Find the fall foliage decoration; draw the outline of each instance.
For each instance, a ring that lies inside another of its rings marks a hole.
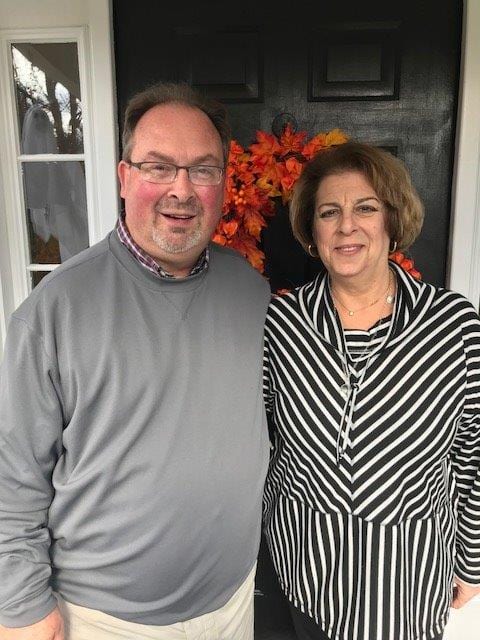
[[[294,132],[289,124],[279,137],[262,131],[257,131],[255,142],[245,149],[235,140],[231,142],[229,158],[226,171],[226,191],[222,217],[214,233],[213,241],[221,245],[228,246],[240,252],[262,274],[264,270],[265,255],[260,247],[261,232],[268,224],[267,220],[275,214],[275,203],[278,198],[285,204],[290,201],[295,183],[301,174],[304,164],[319,152],[347,141],[347,136],[338,128],[326,133],[319,133],[307,141],[307,132]],[[411,260],[399,252],[395,252],[393,259],[415,277],[420,277]]]
[[[290,200],[294,184],[300,175],[305,162],[322,149],[341,144],[347,140],[347,136],[337,129],[327,133],[320,133],[307,142],[307,132],[295,133],[288,124],[280,137],[261,131],[257,131],[255,142],[245,149],[234,139],[231,144],[226,173],[226,194],[222,217],[212,239],[219,244],[229,246],[244,255],[255,268],[263,274],[265,255],[259,246],[261,230],[267,226],[267,220],[275,214],[275,199],[280,198],[284,204]]]

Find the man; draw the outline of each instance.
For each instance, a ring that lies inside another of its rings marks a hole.
[[[114,638],[207,639],[250,640],[253,636],[253,575],[259,539],[261,497],[268,456],[268,440],[261,396],[261,358],[263,322],[269,296],[267,284],[237,253],[208,243],[221,214],[229,139],[224,110],[181,85],[158,85],[132,98],[126,110],[122,158],[118,170],[126,214],[107,238],[54,270],[15,312],[10,323],[0,381],[0,613],[1,640],[100,640]]]

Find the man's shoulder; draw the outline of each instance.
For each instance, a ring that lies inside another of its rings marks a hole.
[[[46,304],[50,301],[57,300],[65,295],[74,296],[80,287],[84,291],[102,280],[99,276],[102,260],[109,259],[110,253],[107,237],[61,264],[46,276],[40,282],[14,313],[17,317],[28,314],[31,310],[41,304]]]
[[[251,265],[239,252],[228,247],[222,246],[212,242],[209,246],[209,250],[215,263],[218,262],[222,273],[227,274],[234,278],[245,278],[251,286],[256,286],[259,290],[270,293],[270,289],[267,280],[254,268]]]

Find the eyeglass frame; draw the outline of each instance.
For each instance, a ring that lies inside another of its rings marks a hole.
[[[160,161],[148,161],[134,162],[130,160],[123,160],[126,164],[135,168],[143,175],[142,169],[142,165],[157,164],[175,168],[175,172],[171,181],[163,182],[152,181],[145,178],[145,181],[155,184],[173,184],[177,178],[179,168],[180,169],[186,169],[189,181],[196,186],[217,186],[220,184],[225,173],[225,167],[221,167],[213,165],[204,165],[204,164],[185,166],[177,165],[173,163]],[[210,184],[196,183],[191,180],[190,173],[190,169],[202,167],[216,169],[220,171],[218,182]]]

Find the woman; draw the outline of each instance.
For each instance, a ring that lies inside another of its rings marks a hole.
[[[274,427],[274,443],[265,495],[265,518],[267,538],[280,583],[290,601],[298,639],[377,640],[436,640],[442,637],[451,604],[457,608],[480,591],[480,319],[470,303],[458,294],[417,281],[387,259],[391,250],[408,248],[420,232],[424,212],[404,165],[384,150],[352,142],[318,154],[305,168],[295,188],[291,209],[292,231],[305,249],[322,260],[327,272],[306,285],[271,302],[266,323],[265,392]]]

